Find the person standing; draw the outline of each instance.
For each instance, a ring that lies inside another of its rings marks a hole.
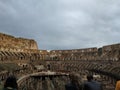
[[[81,88],[79,84],[79,83],[78,79],[79,81],[79,76],[77,74],[73,74],[73,73],[69,75],[70,81],[70,82],[65,85],[65,90],[82,90],[79,88]]]
[[[103,90],[102,85],[102,84],[98,82],[93,80],[93,75],[88,75],[87,78],[87,82],[84,83],[83,90]]]

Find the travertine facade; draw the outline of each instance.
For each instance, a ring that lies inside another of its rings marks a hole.
[[[1,57],[4,62],[3,58],[4,59],[8,60],[7,59],[7,58],[11,59],[10,58],[14,59],[14,57],[16,57],[15,60],[19,59],[24,60],[113,60],[115,61],[120,60],[120,44],[116,44],[100,47],[102,48],[95,48],[97,47],[91,48],[79,49],[63,50],[53,50],[49,51],[45,50],[40,50],[38,49],[36,41],[30,39],[16,38],[12,36],[0,33],[0,40],[1,38],[0,47]]]
[[[38,49],[38,47],[36,41],[35,41],[31,39],[17,38],[16,38],[12,36],[0,33],[0,48],[1,50],[12,51],[10,50],[16,51],[20,51],[26,49]]]

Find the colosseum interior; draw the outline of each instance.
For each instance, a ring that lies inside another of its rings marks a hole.
[[[120,45],[119,43],[111,45],[107,45],[100,48],[95,47],[89,48],[80,49],[64,50],[50,50],[52,51],[44,50],[39,50],[36,41],[31,39],[19,38],[9,35],[1,33],[0,34],[0,83],[1,81],[0,87],[2,87],[3,83],[6,79],[11,73],[15,75],[17,77],[18,89],[21,90],[65,90],[65,83],[66,83],[70,80],[69,77],[69,73],[73,72],[77,74],[79,74],[80,78],[79,83],[83,83],[86,79],[86,75],[90,73],[94,75],[94,79],[99,81],[102,82],[104,90],[114,90],[115,88],[116,81],[120,76],[120,49]]]

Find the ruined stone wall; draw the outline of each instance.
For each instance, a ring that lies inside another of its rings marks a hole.
[[[18,65],[23,67],[24,69],[25,65],[29,68],[31,67],[32,68],[30,65],[31,63],[31,59],[32,61],[37,60],[39,59],[41,55],[40,54],[40,49],[39,51],[37,45],[36,41],[31,39],[17,38],[13,36],[4,34],[2,33],[0,33],[0,63],[17,63]]]
[[[120,44],[114,44],[112,45],[104,46],[100,48],[95,47],[95,48],[78,49],[66,50],[54,50],[50,51],[50,59],[53,60],[111,60],[116,61],[120,60]]]
[[[102,51],[102,58],[106,60],[114,60],[115,61],[120,60],[120,44],[115,44],[111,45],[103,46]]]
[[[59,60],[57,59],[62,60],[95,60],[97,57],[97,52],[98,52],[97,48],[89,48],[85,49],[79,49],[65,50],[54,50],[50,51],[50,54],[53,60],[55,59]]]
[[[10,58],[10,55],[13,60],[14,58],[12,57],[17,56],[15,59],[18,58],[23,60],[27,59],[28,60],[117,60],[115,61],[120,60],[120,44],[115,44],[101,47],[101,48],[94,47],[92,48],[77,49],[65,50],[53,50],[49,51],[45,50],[38,50],[37,43],[33,40],[20,38],[16,38],[12,36],[0,33],[0,40],[1,38],[0,46],[1,56],[3,57],[0,57],[1,58],[6,59],[5,55],[6,56]],[[11,54],[17,54],[15,55],[11,56],[13,55]],[[4,54],[2,54],[3,53],[4,51]]]
[[[15,51],[13,50],[18,51],[25,49],[38,49],[38,47],[36,41],[31,39],[17,38],[10,35],[8,35],[0,33],[0,50],[13,51],[11,50]]]

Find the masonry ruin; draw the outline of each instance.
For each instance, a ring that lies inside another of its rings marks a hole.
[[[73,72],[77,73],[83,78],[89,73],[100,76],[101,77],[96,79],[100,80],[103,84],[104,86],[104,90],[114,90],[116,81],[119,76],[120,78],[120,43],[111,45],[107,45],[100,48],[95,47],[82,49],[61,50],[53,50],[49,51],[45,50],[39,50],[36,41],[32,39],[18,38],[17,38],[13,36],[1,33],[0,34],[0,80],[3,81],[7,78],[10,72],[14,73],[17,76],[18,80],[19,90],[24,90],[25,87],[26,89],[27,90],[34,90],[33,88],[35,88],[35,90],[64,90],[64,85],[67,80],[69,80],[68,73]],[[54,74],[51,75],[52,71]],[[45,74],[47,72],[50,74]]]

